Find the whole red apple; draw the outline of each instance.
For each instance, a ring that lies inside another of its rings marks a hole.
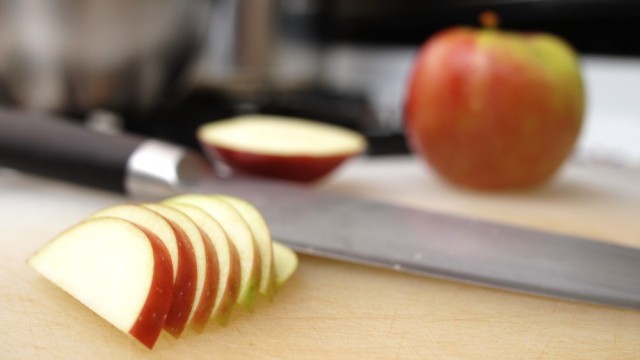
[[[411,148],[422,156],[444,178],[458,185],[479,189],[517,189],[539,185],[550,179],[570,154],[578,137],[584,113],[584,91],[577,57],[572,48],[556,36],[542,33],[521,33],[509,32],[490,27],[478,29],[460,27],[444,30],[427,40],[417,55],[410,79],[405,107],[405,129]]]

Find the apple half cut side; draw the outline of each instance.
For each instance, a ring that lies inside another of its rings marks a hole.
[[[194,250],[186,235],[162,216],[156,212],[138,205],[127,204],[108,207],[94,214],[89,218],[112,217],[123,219],[141,227],[157,236],[168,249],[173,267],[173,300],[164,327],[167,332],[175,337],[179,337],[186,326],[190,312],[194,302],[196,291],[196,263]]]
[[[198,226],[192,219],[182,212],[166,205],[153,203],[141,204],[144,207],[158,213],[174,224],[183,231],[189,241],[194,249],[196,262],[195,296],[194,303],[188,315],[188,320],[190,327],[196,331],[201,331],[207,325],[213,306],[212,300],[215,296],[215,291],[217,290],[216,281],[218,275],[219,267],[217,260],[217,256],[210,242],[202,232]]]
[[[230,204],[245,220],[251,230],[261,258],[261,276],[259,286],[259,292],[264,295],[267,299],[272,300],[275,290],[275,281],[272,243],[271,234],[267,224],[260,212],[250,203],[242,199],[236,197],[225,195],[213,195]]]
[[[154,235],[128,221],[115,218],[97,218],[84,221],[59,235],[46,245],[29,260],[29,264],[45,277],[84,304],[90,309],[120,330],[131,335],[147,347],[152,348],[160,334],[171,305],[173,288],[172,265],[168,251],[162,242]]]
[[[217,254],[220,271],[217,281],[218,288],[210,318],[216,321],[223,326],[227,324],[237,299],[240,285],[240,263],[239,256],[235,247],[229,240],[223,228],[214,218],[204,211],[197,207],[190,205],[179,203],[168,203],[168,205],[177,209],[183,212],[193,220],[211,242]]]
[[[236,303],[248,311],[252,311],[255,305],[261,273],[261,259],[250,229],[246,222],[238,212],[230,205],[226,202],[213,196],[194,194],[178,195],[165,201],[167,204],[176,203],[181,203],[198,207],[219,222],[228,238],[234,245],[238,253],[240,261],[240,282],[239,291]]]
[[[247,115],[206,124],[200,127],[197,132],[198,139],[206,153],[213,158],[219,159],[236,171],[262,176],[300,182],[310,182],[315,181],[329,174],[347,159],[364,151],[366,147],[366,139],[358,133],[338,126],[297,118],[260,115]]]

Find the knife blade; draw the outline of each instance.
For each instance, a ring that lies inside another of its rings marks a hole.
[[[215,191],[241,196],[255,204],[263,213],[276,239],[303,253],[391,269],[537,294],[640,309],[640,250],[578,237],[563,235],[393,205],[365,199],[359,199],[322,191],[317,191],[271,182],[257,182],[251,179],[235,179],[231,181],[215,181],[191,189],[205,193]]]
[[[160,198],[184,192],[223,193],[242,197],[255,204],[266,218],[274,238],[303,253],[391,269],[523,292],[636,309],[640,309],[640,249],[604,243],[594,240],[403,207],[376,201],[346,196],[296,184],[238,176],[228,179],[217,178],[201,155],[165,142],[123,134],[117,136],[93,133],[75,124],[45,116],[0,110],[0,164],[31,172],[117,191],[124,191],[133,196],[148,198]]]

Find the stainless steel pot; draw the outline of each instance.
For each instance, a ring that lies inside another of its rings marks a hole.
[[[27,108],[48,111],[83,112],[94,108],[144,110],[154,105],[171,89],[176,89],[185,78],[207,30],[214,3],[209,0],[0,0],[0,95],[3,101]]]
[[[205,49],[200,81],[211,87],[242,97],[251,99],[267,91],[285,91],[309,85],[318,81],[320,66],[320,52],[314,18],[319,14],[319,0],[220,0],[216,4],[207,45]]]
[[[198,63],[199,80],[210,86],[244,96],[252,96],[269,89],[288,87],[314,80],[318,66],[311,31],[304,19],[313,15],[315,0],[0,0],[0,101],[31,109],[56,112],[86,113],[94,109],[145,112],[185,85],[194,67],[196,56],[204,45],[204,55]]]

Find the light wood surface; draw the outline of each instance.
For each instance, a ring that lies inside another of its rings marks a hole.
[[[111,194],[0,170],[0,359],[139,359],[154,358],[177,359],[347,359],[640,359],[640,312],[538,297],[404,274],[301,255],[300,269],[270,304],[261,300],[252,316],[237,309],[227,329],[211,324],[201,336],[187,331],[178,341],[163,333],[154,351],[149,351],[124,335],[30,269],[24,261],[52,236],[101,207],[130,200]],[[572,164],[550,185],[535,191],[500,194],[488,194],[456,189],[442,183],[414,158],[384,158],[372,160],[363,158],[351,162],[331,178],[317,186],[337,191],[420,207],[591,237],[640,248],[640,173],[628,170]]]

